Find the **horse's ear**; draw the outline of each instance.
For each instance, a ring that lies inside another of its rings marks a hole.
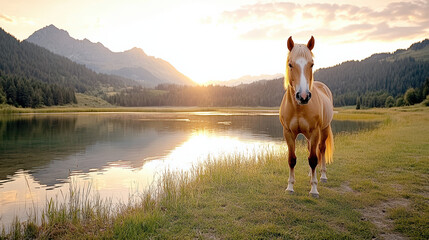
[[[308,41],[307,46],[310,51],[314,48],[315,42],[314,38],[315,37],[311,36],[311,39]]]
[[[287,45],[287,46],[290,52],[293,48],[294,46],[294,43],[291,36],[288,38]]]

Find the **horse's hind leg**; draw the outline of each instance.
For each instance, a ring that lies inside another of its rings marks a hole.
[[[291,132],[291,131],[284,129],[283,132],[288,148],[288,162],[290,169],[289,173],[288,186],[286,190],[287,192],[292,193],[294,192],[293,185],[295,181],[294,166],[295,168],[296,162],[295,147],[295,143],[296,135]]]
[[[307,140],[307,143],[308,147],[307,145],[308,151],[309,153],[311,151],[310,144],[310,140]],[[308,176],[310,176],[311,178],[312,170],[310,166],[309,169]]]
[[[323,182],[327,182],[327,178],[326,173],[327,173],[326,166],[326,160],[325,156],[326,146],[326,141],[328,137],[330,129],[327,127],[321,131],[321,134],[319,146],[319,151],[320,153],[319,158],[321,165],[321,174],[320,181]]]
[[[317,148],[319,141],[319,131],[313,131],[313,133],[310,138],[310,154],[308,158],[309,163],[311,170],[311,180],[310,178],[311,189],[309,194],[314,197],[319,197],[319,194],[317,190],[317,182],[318,184],[317,177],[316,168],[318,164],[317,149]]]

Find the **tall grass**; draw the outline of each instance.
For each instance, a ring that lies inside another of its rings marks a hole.
[[[259,152],[225,155],[216,159],[208,157],[206,161],[188,171],[177,172],[168,170],[165,171],[152,190],[143,194],[139,202],[132,206],[128,206],[125,211],[118,215],[115,221],[112,234],[113,238],[124,239],[139,239],[156,237],[154,238],[169,238],[174,237],[170,235],[158,235],[157,231],[170,223],[169,215],[173,215],[173,219],[177,219],[183,217],[187,219],[190,215],[181,216],[181,213],[185,213],[194,208],[200,208],[208,203],[201,201],[202,196],[206,194],[207,187],[211,188],[210,184],[216,183],[216,187],[223,188],[228,188],[236,186],[243,178],[249,180],[264,166],[274,171],[282,164],[281,160],[285,153],[284,149],[273,147],[267,147]],[[180,238],[178,234],[176,237]]]
[[[179,208],[184,204],[198,202],[202,187],[209,181],[215,181],[221,184],[230,184],[231,180],[242,173],[246,172],[246,176],[253,171],[268,163],[273,164],[274,156],[283,155],[283,151],[274,147],[268,147],[259,152],[225,155],[219,159],[214,159],[209,156],[206,161],[188,171],[177,171],[165,170],[157,181],[145,191],[129,196],[128,202],[113,204],[112,199],[101,199],[99,194],[93,189],[91,184],[79,187],[72,182],[67,193],[60,192],[55,199],[48,199],[44,210],[34,209],[32,214],[28,219],[23,221],[16,218],[11,225],[1,230],[0,239],[54,239],[71,238],[75,239],[93,237],[112,236],[123,239],[139,237],[146,237],[160,227],[164,220],[165,213]],[[140,235],[142,228],[144,233]]]
[[[2,229],[0,239],[31,239],[35,238],[46,239],[60,238],[66,234],[71,234],[76,231],[82,231],[88,233],[91,231],[99,231],[99,229],[111,225],[112,219],[116,214],[111,199],[101,199],[99,195],[92,190],[91,184],[78,188],[76,184],[71,183],[69,189],[69,193],[62,193],[54,199],[48,200],[44,209],[35,209],[34,204],[32,213],[28,219],[23,222],[16,217],[11,226]],[[92,226],[89,228],[86,226]]]

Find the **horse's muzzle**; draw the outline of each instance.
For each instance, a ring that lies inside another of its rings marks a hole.
[[[305,93],[297,92],[295,96],[298,103],[299,104],[307,104],[311,98],[311,92],[307,91]]]

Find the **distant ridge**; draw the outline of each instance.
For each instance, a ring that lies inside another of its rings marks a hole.
[[[225,81],[209,81],[203,85],[213,85],[228,86],[233,87],[231,86],[236,86],[244,84],[248,84],[262,80],[269,80],[281,78],[283,77],[283,74],[278,73],[280,74],[271,74],[273,75],[265,74],[255,76],[247,75],[246,75],[236,79],[233,79]]]
[[[122,52],[113,52],[100,43],[93,43],[87,39],[79,40],[72,38],[67,31],[58,28],[53,25],[49,25],[35,32],[25,40],[47,49],[54,53],[68,58],[71,60],[84,65],[93,70],[100,73],[112,74],[135,80],[148,87],[153,87],[162,83],[167,83],[183,85],[194,85],[194,82],[176,69],[172,65],[166,61],[161,59],[146,55],[142,49],[135,48]]]

